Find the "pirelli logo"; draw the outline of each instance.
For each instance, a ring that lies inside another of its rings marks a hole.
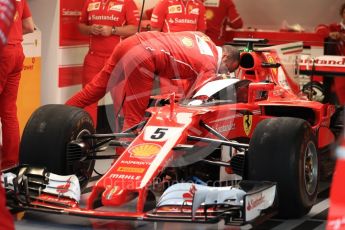
[[[145,170],[145,168],[131,167],[120,167],[116,170],[119,172],[134,173],[143,173]]]

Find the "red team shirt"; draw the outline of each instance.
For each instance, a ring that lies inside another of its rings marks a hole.
[[[210,39],[210,38],[199,32],[181,32],[172,34],[168,34],[155,32],[151,32],[147,33],[141,33],[136,35],[140,41],[143,47],[147,50],[151,50],[154,64],[155,62],[155,71],[158,75],[172,79],[172,78],[183,79],[190,79],[191,83],[196,82],[196,89],[204,83],[210,79],[217,71],[218,66],[220,62],[219,57],[220,57],[221,49],[217,49],[213,42]]]
[[[205,0],[204,5],[206,9],[206,13],[205,13],[207,24],[206,34],[218,45],[222,45],[221,37],[226,25],[228,25],[232,28],[237,29],[242,27],[243,23],[242,19],[238,13],[234,4],[231,0]]]
[[[206,31],[205,9],[202,3],[198,0],[188,0],[185,2],[182,0],[160,0],[157,4],[153,11],[151,19],[151,27],[156,28],[162,28],[162,32],[169,32],[192,31]]]
[[[331,33],[332,32],[339,32],[345,34],[345,27],[344,23],[340,22],[340,23],[331,24],[329,27]],[[345,41],[344,41],[340,39],[338,42],[337,47],[337,54],[340,55],[344,56],[345,54]]]
[[[87,3],[84,5],[80,19],[80,23],[83,23],[87,25],[91,25],[96,24],[120,27],[124,25],[138,25],[138,11],[136,6],[133,0],[108,0],[104,1],[98,0],[87,0]],[[113,48],[119,43],[121,39],[120,36],[112,36],[106,37],[99,35],[90,36],[90,51],[94,51],[99,53],[103,53],[105,56],[109,56],[112,52]]]
[[[127,39],[117,47],[103,68],[87,86],[80,92],[71,98],[67,103],[79,107],[83,107],[98,100],[103,97],[107,89],[110,76],[120,78],[121,76],[111,74],[116,66],[122,66],[122,68],[140,68],[140,66],[135,66],[135,63],[140,63],[140,60],[151,60],[154,69],[150,69],[150,73],[172,79],[175,78],[190,79],[191,83],[196,83],[194,88],[198,88],[215,77],[220,64],[222,53],[222,49],[214,45],[210,38],[201,33],[196,32],[163,33],[154,31],[152,32],[146,32],[138,33]],[[140,85],[142,80],[139,76],[133,76],[136,80],[137,84]],[[136,47],[133,41],[138,40],[141,46]],[[130,73],[130,71],[120,71],[120,73]],[[128,50],[132,51],[126,54]],[[143,52],[143,50],[151,52]],[[127,76],[129,79],[131,76]]]
[[[22,28],[22,21],[27,18],[31,17],[31,13],[29,9],[28,5],[26,1],[16,0],[16,4],[17,10],[14,16],[13,24],[9,33],[8,38],[8,44],[18,44],[22,42],[23,41]]]

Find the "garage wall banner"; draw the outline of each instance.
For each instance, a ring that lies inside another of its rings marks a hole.
[[[59,50],[59,80],[58,84],[59,88],[67,88],[72,86],[81,84],[83,60],[88,50],[89,37],[81,34],[78,29],[79,18],[81,14],[81,10],[85,1],[86,0],[60,0],[60,9]],[[63,101],[68,98],[62,98],[62,102]]]
[[[61,0],[60,3],[60,46],[73,46],[83,44],[88,44],[88,36],[82,35],[78,30],[78,26],[79,18],[81,14],[81,10],[85,0]]]
[[[41,75],[41,31],[35,29],[35,32],[24,36],[23,46],[25,57],[24,63],[19,89],[17,102],[19,123],[21,132],[22,132],[27,121],[34,110],[38,108],[41,104],[40,97]]]

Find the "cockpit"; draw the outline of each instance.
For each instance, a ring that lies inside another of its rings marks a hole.
[[[247,80],[231,79],[218,79],[220,80],[215,80],[207,83],[195,93],[192,97],[184,99],[182,102],[182,105],[191,106],[207,106],[223,104],[245,103],[248,102],[248,87],[251,81]]]

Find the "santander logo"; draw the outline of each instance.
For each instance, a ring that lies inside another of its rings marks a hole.
[[[246,208],[249,211],[257,207],[264,202],[264,197],[262,193],[260,193],[260,194],[249,200],[248,204]]]
[[[62,16],[75,16],[79,17],[81,15],[81,11],[77,10],[73,10],[67,9],[63,8],[65,9],[62,9]]]

